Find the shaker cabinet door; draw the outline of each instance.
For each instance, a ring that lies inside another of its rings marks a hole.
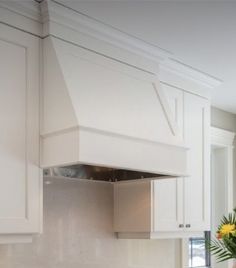
[[[1,128],[0,135],[0,168],[1,172],[0,181],[0,234],[26,234],[39,232],[40,228],[40,211],[41,207],[40,202],[41,184],[39,164],[39,39],[30,35],[0,24],[0,124]]]
[[[210,141],[209,137],[210,131],[210,110],[209,101],[203,98],[191,94],[185,93],[184,96],[184,133],[186,144],[189,148],[187,160],[188,171],[187,171],[190,176],[185,178],[184,187],[184,192],[185,222],[186,228],[190,231],[202,231],[210,229],[210,173],[209,169],[210,163]]]
[[[154,181],[154,197],[153,201],[154,207],[154,231],[158,231],[173,232],[180,231],[184,230],[183,205],[183,178],[172,178],[170,179],[158,180]],[[167,85],[161,83],[161,86],[164,92],[171,111],[179,129],[180,135],[183,139],[183,91]]]
[[[162,232],[180,232],[184,230],[183,217],[183,195],[182,191],[183,187],[183,178],[171,178],[169,179],[162,179],[153,181],[153,212],[154,210],[153,216],[154,224],[153,222],[154,232],[164,231]]]

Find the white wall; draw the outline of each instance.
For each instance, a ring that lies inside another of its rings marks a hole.
[[[5,268],[93,268],[175,268],[179,267],[179,259],[180,253],[175,245],[179,241],[171,240],[117,240],[112,230],[113,208],[113,199],[112,186],[108,184],[85,181],[74,181],[66,179],[51,179],[52,184],[44,184],[44,234],[35,238],[33,244],[8,246],[4,245],[0,245],[0,267]]]

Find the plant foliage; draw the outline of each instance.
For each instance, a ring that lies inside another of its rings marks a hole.
[[[223,217],[217,231],[216,238],[216,239],[211,240],[208,244],[208,250],[214,255],[215,255],[218,262],[222,262],[231,259],[236,259],[236,209],[234,209],[234,212],[229,214],[228,217],[224,216]]]

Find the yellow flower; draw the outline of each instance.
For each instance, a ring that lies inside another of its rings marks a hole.
[[[220,235],[223,236],[231,234],[235,232],[235,224],[226,224],[222,225],[219,231]]]

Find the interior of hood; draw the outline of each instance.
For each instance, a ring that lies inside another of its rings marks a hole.
[[[50,176],[51,177],[63,177],[81,179],[99,181],[115,182],[122,181],[136,180],[141,179],[150,178],[154,179],[156,178],[160,179],[160,177],[164,178],[168,177],[166,175],[162,175],[153,173],[139,171],[122,169],[117,168],[105,167],[89,165],[82,164],[73,165],[62,167],[57,167],[44,169],[44,176],[46,177]]]

